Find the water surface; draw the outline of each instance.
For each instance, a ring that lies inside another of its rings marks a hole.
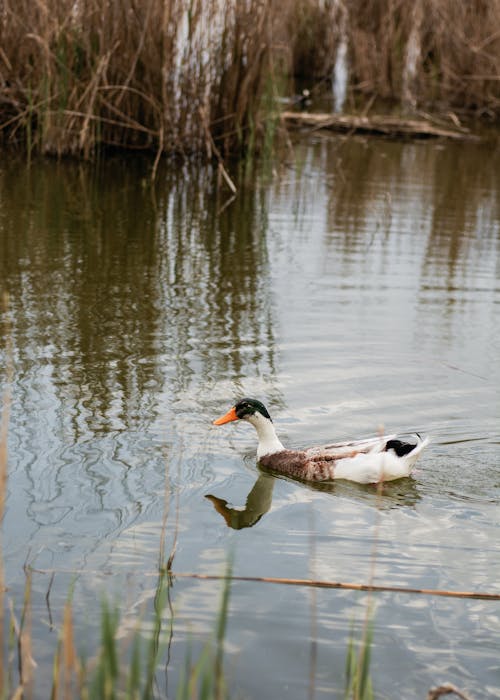
[[[500,174],[496,149],[474,144],[409,143],[320,137],[294,145],[293,161],[243,182],[234,201],[211,170],[165,163],[153,188],[148,181],[149,163],[117,157],[95,168],[69,162],[25,164],[5,158],[0,167],[0,260],[3,288],[9,291],[10,327],[2,313],[2,360],[10,333],[14,348],[13,406],[9,434],[9,481],[3,545],[9,599],[19,608],[25,582],[24,564],[33,567],[33,654],[39,665],[36,697],[47,697],[61,613],[72,581],[78,637],[84,647],[93,648],[99,633],[100,600],[105,593],[120,600],[123,637],[153,602],[160,554],[174,552],[173,570],[182,573],[222,574],[231,555],[235,575],[285,577],[500,593],[500,360]],[[500,698],[499,605],[495,602],[386,593],[374,594],[239,582],[232,584],[224,672],[236,697],[343,697],[345,653],[350,635],[360,636],[369,604],[373,607],[374,642],[372,676],[377,698],[424,697],[431,686],[450,681],[476,698]],[[413,477],[376,489],[342,482],[321,489],[261,474],[255,465],[255,436],[249,425],[212,426],[211,422],[244,394],[264,400],[285,443],[298,446],[389,431],[417,431],[432,437]],[[197,651],[214,629],[222,584],[178,577],[170,590],[173,615],[171,642],[156,681],[158,697],[173,697],[189,644]]]

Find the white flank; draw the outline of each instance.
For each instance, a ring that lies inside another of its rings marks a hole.
[[[389,481],[409,476],[420,453],[428,443],[428,438],[423,440],[416,435],[418,441],[416,447],[408,454],[401,457],[397,456],[392,449],[386,452],[374,451],[363,454],[359,454],[352,458],[341,459],[336,463],[334,479],[345,479],[365,484],[383,481]]]

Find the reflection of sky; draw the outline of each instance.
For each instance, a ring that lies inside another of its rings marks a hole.
[[[485,423],[493,427],[491,385],[498,385],[499,320],[495,300],[498,292],[496,276],[499,254],[496,190],[485,191],[485,170],[494,186],[497,176],[492,163],[457,182],[453,158],[445,156],[440,148],[374,142],[349,145],[367,165],[355,180],[342,171],[342,147],[318,144],[314,162],[308,152],[308,178],[298,178],[278,188],[269,215],[274,247],[272,254],[281,345],[285,350],[284,362],[293,381],[293,392],[301,395],[288,403],[301,410],[318,406],[318,395],[330,422],[330,412],[343,403],[343,412],[351,406],[358,420],[363,402],[371,414],[380,406],[380,420],[401,420],[401,396],[405,399],[404,415],[410,420],[414,411],[419,425],[432,412],[435,421],[444,420],[452,401],[457,413],[469,414],[471,405],[484,414]],[[295,225],[291,228],[284,215],[292,192],[299,201]],[[331,163],[337,163],[331,152],[338,153],[339,171],[324,177]],[[302,345],[296,341],[299,326]],[[313,382],[318,384],[317,391],[310,391]]]

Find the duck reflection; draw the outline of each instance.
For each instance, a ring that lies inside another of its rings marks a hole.
[[[382,510],[387,510],[400,507],[413,507],[421,499],[416,481],[410,477],[396,481],[386,482],[379,485],[363,485],[345,481],[327,482],[298,482],[310,490],[326,492],[338,497],[353,499]],[[292,481],[296,484],[298,480],[292,480],[282,475],[273,475],[261,472],[248,495],[243,509],[228,506],[228,501],[213,495],[208,495],[204,497],[211,501],[215,509],[224,519],[228,527],[238,530],[256,525],[260,520],[271,508],[274,485],[277,478]]]
[[[360,484],[353,482],[340,480],[333,482],[314,483],[308,482],[304,484],[310,489],[334,494],[338,497],[359,501],[367,505],[373,506],[380,510],[387,510],[402,507],[413,507],[421,498],[415,478],[408,477],[378,484]]]
[[[261,473],[255,483],[248,495],[243,509],[238,509],[228,506],[226,500],[212,495],[207,495],[206,498],[212,502],[217,512],[221,514],[225,521],[228,527],[238,530],[254,526],[270,508],[272,503],[272,497],[275,480],[273,476],[267,474]]]

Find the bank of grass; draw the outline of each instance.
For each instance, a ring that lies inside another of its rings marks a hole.
[[[497,120],[500,109],[500,0],[350,0],[245,0],[107,0],[4,0],[0,7],[0,133],[7,144],[20,144],[30,153],[92,157],[103,145],[146,150],[156,153],[202,153],[215,158],[265,147],[276,127],[277,96],[291,93],[294,78],[299,76],[314,90],[329,82],[339,46],[347,41],[350,108],[362,98],[377,98],[442,112],[473,112]]]

